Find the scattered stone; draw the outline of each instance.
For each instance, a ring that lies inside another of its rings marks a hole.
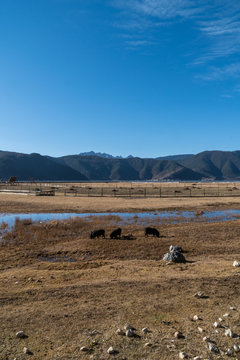
[[[108,354],[115,354],[116,353],[116,349],[115,351],[113,347],[110,347],[107,351]]]
[[[28,281],[34,281],[32,277],[30,277],[29,276]]]
[[[134,329],[131,325],[127,324],[125,324],[124,327],[125,330],[134,330]]]
[[[235,344],[233,347],[234,351],[236,352],[240,352],[240,348],[239,345]]]
[[[17,281],[14,283],[17,285],[20,283]]]
[[[228,313],[226,313],[222,316],[225,317],[230,317],[230,314]]]
[[[145,335],[146,334],[150,332],[147,328],[143,328],[142,331]]]
[[[16,337],[19,338],[25,338],[26,336],[24,332],[25,331],[19,331],[16,333]]]
[[[183,249],[179,246],[177,246],[171,245],[169,249],[169,252],[174,252],[174,251],[182,253],[183,251]]]
[[[128,329],[126,332],[126,336],[129,337],[133,337],[134,335],[134,331],[132,329]]]
[[[23,353],[28,354],[32,354],[32,352],[26,347],[23,348]]]
[[[200,333],[204,333],[205,331],[203,328],[199,327],[198,326],[198,330]]]
[[[100,333],[95,329],[91,332],[90,331],[90,336],[94,336]]]
[[[220,328],[223,326],[218,322],[214,322],[213,326],[216,328]]]
[[[225,321],[221,318],[222,317],[218,318],[219,323],[220,322]]]
[[[123,336],[124,334],[125,336],[125,332],[121,329],[120,328],[116,330],[116,334],[119,335]]]
[[[86,347],[84,346],[80,348],[80,351],[84,352],[88,352],[90,350]]]
[[[233,333],[231,329],[226,329],[224,335],[225,333],[225,337],[226,336],[233,338]]]
[[[143,345],[146,347],[151,347],[152,345],[152,344],[148,342]]]
[[[234,307],[230,306],[230,310],[236,311],[237,310],[236,307]]]
[[[204,336],[203,341],[207,342],[211,342],[211,339],[207,337],[205,337]]]
[[[200,356],[196,356],[192,359],[195,360],[199,360],[203,358]]]
[[[240,265],[237,261],[234,261],[233,264],[234,267],[239,267]]]
[[[168,253],[163,256],[163,260],[172,262],[177,263],[186,263],[186,260],[183,254],[179,251],[180,247],[171,245],[169,249],[169,253]]]
[[[203,294],[205,293],[199,292],[195,294],[194,293],[194,297],[198,299],[205,298],[206,298],[208,297]]]
[[[178,339],[183,339],[184,337],[184,336],[181,332],[177,331],[174,333],[174,337]]]
[[[209,343],[208,346],[208,347],[210,351],[215,353],[219,353],[219,351],[218,347],[214,344],[213,343]]]
[[[225,354],[228,356],[232,356],[234,353],[232,349],[230,348],[228,348]]]
[[[50,279],[54,279],[56,278],[52,275],[50,275]]]
[[[180,352],[179,355],[179,359],[183,359],[187,358],[187,354],[184,352]]]
[[[200,320],[198,316],[199,315],[194,315],[193,320],[195,321]]]

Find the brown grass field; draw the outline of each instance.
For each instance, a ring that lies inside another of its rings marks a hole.
[[[0,360],[50,359],[143,360],[178,359],[179,351],[185,351],[190,359],[200,354],[203,359],[228,359],[224,352],[235,344],[240,344],[240,340],[224,337],[224,328],[215,329],[212,324],[223,316],[223,326],[240,335],[240,269],[232,266],[234,260],[240,261],[240,220],[211,223],[205,221],[173,224],[159,224],[157,219],[148,224],[159,228],[160,238],[144,237],[144,224],[131,222],[122,227],[123,234],[133,234],[134,240],[111,240],[108,235],[119,223],[119,217],[109,216],[86,220],[74,218],[67,221],[52,221],[48,223],[34,223],[30,221],[17,221],[13,230],[6,233],[0,245]],[[50,211],[67,212],[159,210],[164,209],[215,209],[233,207],[239,208],[239,198],[169,199],[141,199],[42,197],[0,194],[1,212],[27,212]],[[171,244],[182,246],[185,251],[186,264],[170,264],[161,260]],[[116,335],[116,330],[128,323],[136,329],[136,336],[132,338]],[[220,354],[211,353],[203,339],[204,335],[209,337],[219,346]],[[104,228],[107,235],[106,239],[89,239],[90,230]],[[22,329],[28,338],[17,339],[15,333]],[[193,295],[201,290],[207,297],[199,300]],[[174,331],[182,331],[184,339],[175,339]],[[111,356],[106,351],[111,345],[118,351]],[[27,355],[22,352],[25,345],[33,354]],[[146,335],[140,330],[145,326],[151,331]],[[87,346],[88,352],[80,351],[81,346]],[[198,326],[206,330],[204,334],[199,333]],[[191,320],[196,313],[201,320]],[[240,359],[240,355],[235,353],[233,359]],[[230,317],[224,318],[224,313],[230,313]],[[237,310],[230,310],[230,306],[234,306]]]

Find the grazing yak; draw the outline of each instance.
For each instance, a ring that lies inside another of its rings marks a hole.
[[[102,237],[106,238],[105,237],[105,230],[103,229],[98,229],[100,230],[95,230],[90,233],[90,239],[93,239],[97,237],[97,238]]]
[[[146,227],[145,230],[145,237],[149,236],[147,235],[152,235],[159,238],[160,235],[158,230],[154,228],[148,227]]]
[[[110,235],[111,240],[112,239],[116,239],[121,237],[121,232],[122,232],[121,228],[116,228],[118,229],[113,230]]]

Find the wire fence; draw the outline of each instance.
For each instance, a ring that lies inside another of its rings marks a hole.
[[[178,184],[168,186],[165,184],[161,186],[161,184],[149,186],[141,186],[140,182],[137,186],[115,186],[112,184],[101,186],[101,184],[88,186],[89,185],[79,185],[73,186],[70,184],[56,185],[52,183],[13,183],[15,184],[0,183],[0,193],[15,193],[30,194],[38,196],[54,196],[83,197],[116,197],[139,198],[170,198],[193,197],[236,197],[240,196],[240,183],[238,184],[212,184],[182,186]]]

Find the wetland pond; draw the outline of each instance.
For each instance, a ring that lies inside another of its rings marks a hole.
[[[152,223],[156,224],[167,223],[181,223],[193,221],[200,222],[206,221],[208,222],[227,221],[240,219],[240,210],[228,209],[229,210],[215,211],[171,211],[149,212],[143,212],[129,213],[127,212],[111,213],[63,213],[4,213],[0,214],[0,227],[2,223],[2,229],[6,228],[11,229],[14,225],[16,220],[30,220],[33,222],[45,222],[55,220],[67,220],[71,218],[82,218],[87,221],[91,221],[95,218],[102,218],[109,217],[109,222],[118,225],[124,225],[130,223],[145,225]]]

